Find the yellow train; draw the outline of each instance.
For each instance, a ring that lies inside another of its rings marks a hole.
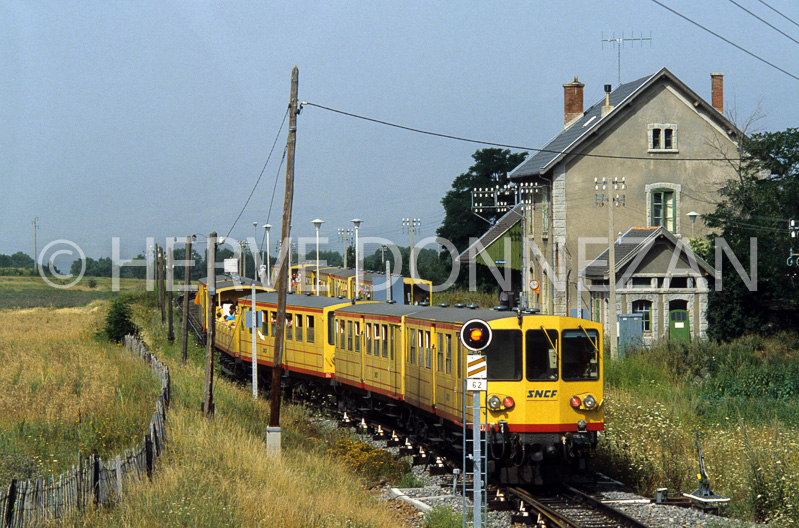
[[[369,271],[361,271],[358,297],[365,300],[374,300],[387,301],[392,300],[398,304],[432,304],[432,282],[424,279],[415,279],[395,274],[388,276],[384,273],[380,273]],[[355,270],[350,268],[332,267],[320,267],[318,273],[314,264],[304,264],[292,265],[290,282],[288,286],[292,292],[316,294],[316,283],[318,279],[319,295],[324,296],[352,299],[356,288],[355,279]],[[278,269],[274,268],[273,275],[277,274]]]
[[[502,311],[350,301],[329,297],[288,294],[283,363],[290,389],[301,391],[317,390],[334,397],[341,408],[391,421],[447,449],[461,446],[464,417],[464,395],[471,406],[471,394],[465,391],[467,352],[460,338],[461,327],[469,320],[480,319],[491,329],[492,341],[481,353],[487,358],[487,387],[483,415],[490,456],[489,469],[506,482],[539,482],[551,470],[559,472],[565,467],[582,468],[590,449],[596,445],[597,432],[603,430],[602,332],[600,324],[582,319]],[[273,365],[277,294],[272,292],[257,293],[253,301],[249,288],[237,289],[229,282],[217,283],[217,305],[237,303],[238,314],[233,321],[216,320],[216,346],[231,360],[251,365],[252,330],[244,324],[246,313],[254,309],[264,313],[263,324],[255,328],[259,374],[264,380]],[[197,302],[205,306],[208,300],[202,280]]]

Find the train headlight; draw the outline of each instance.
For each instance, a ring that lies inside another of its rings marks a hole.
[[[592,395],[589,394],[584,398],[583,403],[586,409],[591,410],[592,410],[596,407],[597,403],[595,399]]]
[[[499,397],[495,395],[493,395],[489,397],[487,404],[490,410],[495,411],[499,410],[501,406],[501,401]]]
[[[582,432],[587,430],[586,429],[587,425],[585,420],[578,420],[577,425],[578,431]]]
[[[582,403],[580,397],[575,395],[570,400],[570,405],[575,409],[579,409]]]
[[[508,396],[507,396],[503,399],[502,403],[504,407],[508,410],[512,409],[514,407],[515,403],[512,397]]]

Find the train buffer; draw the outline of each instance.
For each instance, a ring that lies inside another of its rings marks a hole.
[[[710,488],[708,476],[705,469],[704,460],[700,445],[698,431],[696,431],[696,442],[700,472],[698,476],[700,487],[696,490],[689,494],[683,494],[684,496],[690,498],[696,508],[706,511],[717,510],[720,506],[729,502],[731,498],[725,498],[714,493]]]

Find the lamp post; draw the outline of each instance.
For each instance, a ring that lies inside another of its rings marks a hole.
[[[312,220],[312,222],[316,229],[316,263],[315,286],[315,292],[316,296],[319,296],[319,271],[320,267],[319,244],[319,232],[321,225],[325,222],[319,218]]]
[[[266,271],[266,286],[271,288],[271,258],[269,252],[269,233],[272,226],[268,223],[263,225],[266,235],[266,257],[265,261]]]
[[[357,299],[360,291],[359,263],[359,241],[358,243],[359,226],[362,220],[357,218],[350,221],[354,224],[355,234],[355,280],[356,278],[355,287],[355,291],[353,294],[353,299]]]
[[[695,237],[695,221],[698,216],[700,216],[700,214],[694,211],[691,212],[686,214],[688,215],[691,221],[692,233],[691,239]]]

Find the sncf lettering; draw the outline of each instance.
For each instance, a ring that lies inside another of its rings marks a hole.
[[[527,399],[551,399],[557,397],[557,390],[528,390]]]

